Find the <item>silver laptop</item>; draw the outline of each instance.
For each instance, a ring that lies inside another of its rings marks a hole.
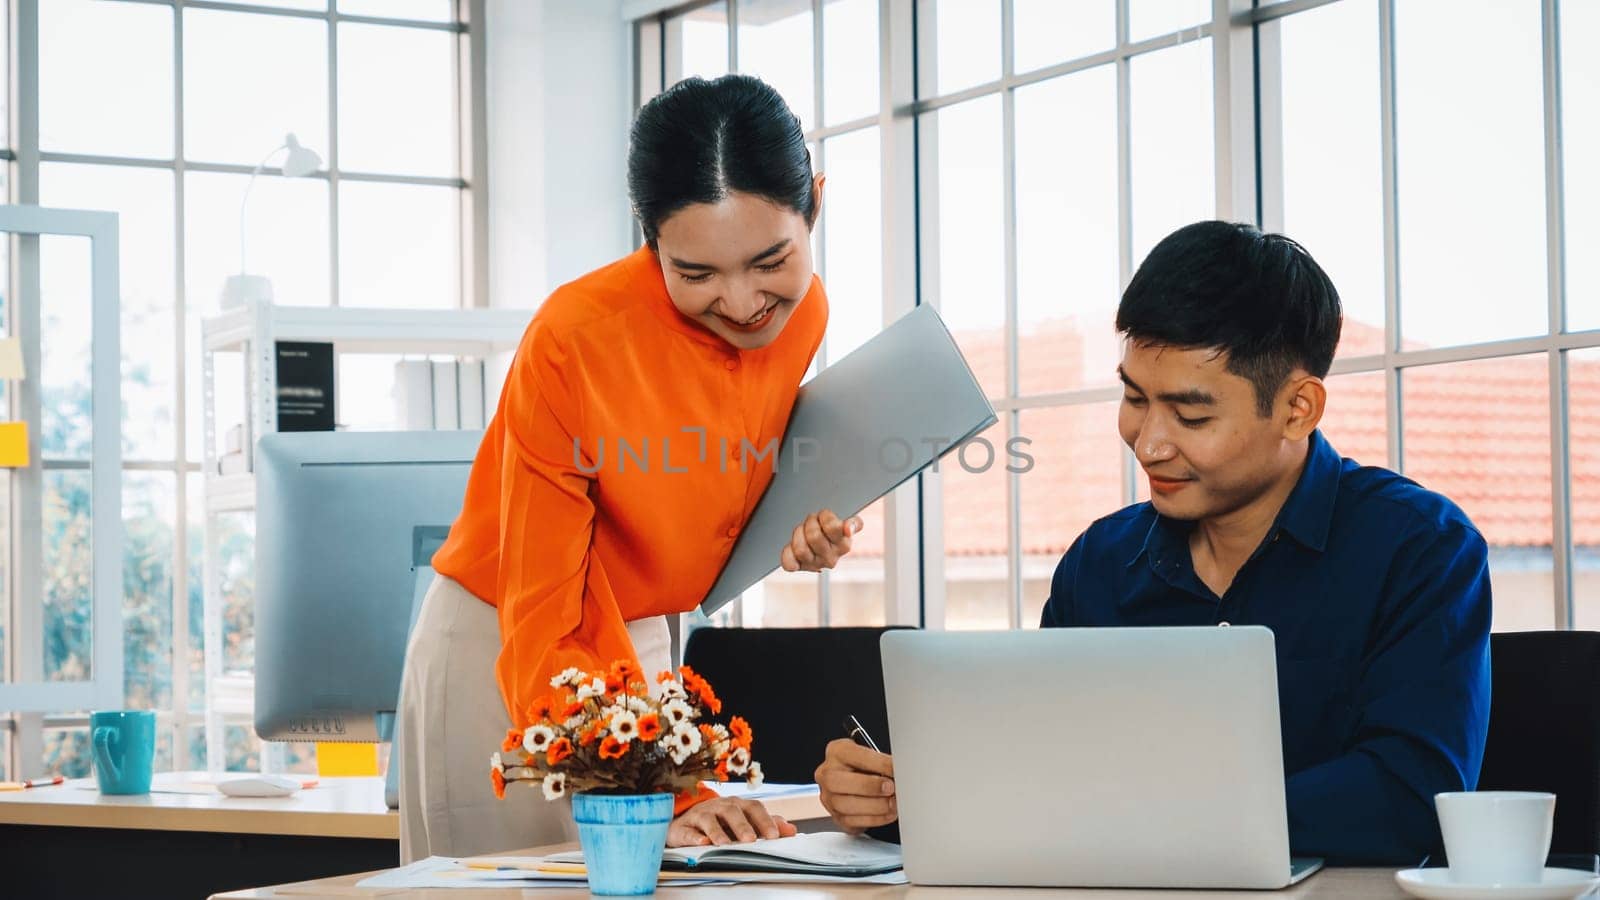
[[[998,420],[996,414],[936,310],[925,304],[908,313],[801,387],[776,456],[774,477],[733,546],[727,562],[700,605],[708,616],[775,570],[796,526],[817,510],[828,509],[843,517],[857,513]],[[970,458],[982,462],[986,454],[973,452]],[[752,448],[757,458],[764,450]]]
[[[911,883],[953,885],[1274,889],[1292,884],[1321,867],[1321,860],[1290,859],[1273,636],[1265,627],[1060,629],[975,633],[892,631],[882,637],[882,654],[906,873]]]

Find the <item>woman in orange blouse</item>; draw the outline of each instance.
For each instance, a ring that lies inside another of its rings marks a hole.
[[[568,811],[525,789],[495,800],[485,768],[509,726],[526,724],[529,704],[549,691],[552,676],[569,666],[596,669],[618,658],[633,658],[650,674],[671,667],[666,616],[691,610],[709,589],[774,472],[769,444],[781,439],[800,383],[824,335],[828,304],[811,259],[810,231],[820,208],[823,178],[813,174],[799,122],[773,89],[748,75],[681,82],[643,106],[632,128],[628,166],[630,197],[647,244],[636,252],[557,289],[538,310],[522,340],[471,472],[461,514],[433,562],[438,577],[425,599],[409,645],[400,706],[402,859],[495,852],[573,839]],[[756,802],[681,796],[669,843],[719,843],[794,833]],[[860,519],[842,520],[824,509],[798,525],[779,562],[787,571],[821,571],[847,553]]]

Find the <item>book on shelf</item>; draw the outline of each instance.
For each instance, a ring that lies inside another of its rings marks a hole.
[[[441,430],[457,430],[460,426],[459,391],[456,361],[436,361],[431,363],[432,371],[432,387],[433,428]]]
[[[335,427],[334,388],[334,356],[332,343],[278,341],[276,345],[276,358],[278,430],[283,432],[332,431]]]
[[[482,429],[486,418],[484,363],[478,359],[436,361],[421,359],[396,362],[393,392],[395,426],[403,430],[429,430]]]

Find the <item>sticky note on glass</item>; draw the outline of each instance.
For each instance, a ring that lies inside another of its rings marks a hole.
[[[320,777],[353,776],[370,776],[378,774],[377,744],[369,743],[318,742],[316,746],[317,770]]]
[[[0,341],[0,380],[22,380],[25,375],[20,338],[16,337],[2,337]]]
[[[16,468],[29,466],[29,448],[27,422],[0,422],[0,467]]]

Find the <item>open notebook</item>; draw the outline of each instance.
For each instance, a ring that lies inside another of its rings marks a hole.
[[[903,864],[901,847],[866,837],[833,832],[819,832],[779,839],[713,847],[667,848],[663,856],[662,870],[771,872],[856,877],[875,875],[900,869]],[[581,850],[544,857],[546,863],[583,863]]]

